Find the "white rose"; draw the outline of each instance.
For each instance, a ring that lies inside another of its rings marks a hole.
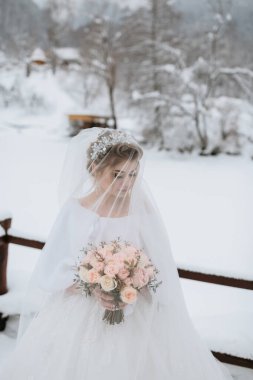
[[[116,288],[117,286],[117,282],[111,277],[107,275],[105,275],[100,278],[100,284],[103,290],[108,292]]]
[[[138,264],[139,269],[140,268],[144,268],[148,265],[150,265],[150,261],[148,257],[145,255],[141,254],[140,257]]]
[[[87,270],[84,266],[80,266],[79,271],[79,275],[82,281],[87,282],[88,282],[88,268]]]

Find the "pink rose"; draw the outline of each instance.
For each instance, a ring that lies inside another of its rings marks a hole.
[[[104,273],[111,277],[115,277],[116,274],[118,274],[120,267],[116,262],[110,262],[107,264],[106,265],[104,269]]]
[[[125,257],[124,253],[120,252],[117,252],[119,253],[115,253],[112,257],[112,260],[115,261],[119,262],[117,263],[122,263],[123,265],[125,258]]]
[[[150,278],[149,274],[146,270],[141,268],[137,268],[134,272],[133,279],[133,286],[140,289],[141,288],[148,284]]]
[[[102,247],[98,248],[97,252],[101,255],[104,259],[111,258],[113,254],[114,246],[109,244]]]
[[[123,268],[120,269],[117,275],[118,275],[118,276],[121,280],[125,280],[129,275],[130,274],[129,270],[123,267]]]
[[[91,284],[98,283],[100,282],[100,277],[101,277],[99,273],[94,269],[90,269],[87,274],[87,276],[88,282],[93,283]]]
[[[137,290],[130,286],[127,286],[122,289],[120,293],[121,299],[124,303],[131,304],[135,302],[137,298]]]
[[[125,258],[125,260],[129,266],[134,267],[137,263],[137,258],[136,254],[132,253],[130,254],[129,252]]]

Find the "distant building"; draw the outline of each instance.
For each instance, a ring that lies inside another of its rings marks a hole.
[[[35,48],[30,57],[28,57],[26,64],[26,75],[29,76],[30,76],[32,70],[42,66],[48,65],[49,63],[49,61],[44,51],[40,48]]]
[[[44,51],[40,48],[36,48],[33,52],[30,57],[29,62],[34,64],[41,65],[45,64],[49,61],[48,60]]]
[[[26,75],[29,76],[32,70],[41,70],[42,68],[51,69],[55,72],[57,68],[68,68],[71,66],[81,65],[82,60],[78,49],[70,47],[53,48],[45,53],[42,49],[38,47],[32,52],[31,56],[27,58],[26,67]]]
[[[70,47],[63,47],[59,48],[53,48],[51,54],[51,58],[54,69],[57,67],[68,67],[71,65],[81,65],[81,57],[78,49]]]

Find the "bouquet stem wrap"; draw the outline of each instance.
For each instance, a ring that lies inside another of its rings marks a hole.
[[[109,324],[113,325],[115,324],[119,324],[124,321],[124,314],[123,310],[119,309],[120,310],[110,310],[106,309],[103,316],[103,321],[104,321]]]

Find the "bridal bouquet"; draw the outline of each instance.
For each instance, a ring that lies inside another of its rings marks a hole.
[[[139,290],[147,286],[155,292],[157,288],[161,283],[157,281],[156,275],[158,271],[144,252],[127,242],[124,242],[119,239],[108,242],[102,242],[97,246],[89,244],[87,248],[83,250],[84,254],[77,266],[74,281],[86,296],[91,295],[93,290],[97,287],[103,291],[113,296],[115,310],[110,310],[106,309],[103,318],[104,321],[110,324],[120,324],[124,319],[124,315],[123,310],[117,309],[119,302],[123,302],[127,304],[133,304],[137,299]]]

